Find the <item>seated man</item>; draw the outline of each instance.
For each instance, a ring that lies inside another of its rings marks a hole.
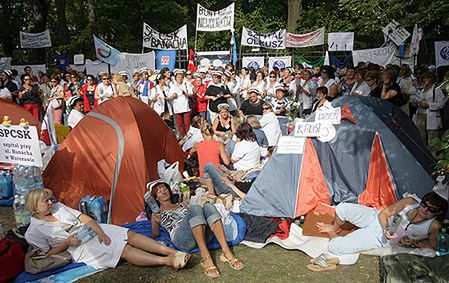
[[[328,247],[329,251],[337,255],[356,253],[386,246],[392,244],[397,244],[408,247],[428,248],[436,250],[438,243],[438,233],[448,208],[448,201],[434,192],[430,192],[424,196],[420,202],[414,198],[408,197],[403,199],[379,212],[374,208],[369,207],[357,204],[345,203],[340,203],[336,208],[336,214],[333,224],[316,223],[316,226],[321,233],[327,233],[330,239]],[[337,235],[341,227],[346,221],[351,223],[359,228],[359,229],[345,236],[341,237]]]

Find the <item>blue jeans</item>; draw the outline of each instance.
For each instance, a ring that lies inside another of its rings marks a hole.
[[[212,163],[208,163],[204,166],[203,170],[204,178],[208,179],[209,178],[211,179],[217,196],[221,194],[231,194],[234,196],[238,196],[230,187],[223,183],[224,182],[220,179],[226,176],[213,164]]]
[[[210,228],[213,224],[221,219],[221,215],[217,210],[214,205],[207,203],[202,207],[198,205],[193,205],[189,210],[189,211],[180,224],[175,230],[172,236],[172,242],[179,248],[186,251],[192,250],[193,248],[197,247],[197,243],[192,231],[192,229],[200,225],[207,225],[205,233],[206,243],[207,244],[213,239],[213,234]]]
[[[384,235],[383,231],[378,219],[378,213],[376,209],[357,204],[347,203],[339,203],[336,208],[336,216],[343,221],[347,221],[360,228],[343,237],[337,237],[330,240],[328,246],[329,251],[337,255],[346,254],[351,254],[369,250],[372,249],[383,247],[388,244],[388,242]]]

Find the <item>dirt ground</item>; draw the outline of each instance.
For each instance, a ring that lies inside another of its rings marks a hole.
[[[302,252],[286,250],[277,245],[271,244],[262,249],[254,249],[241,245],[234,247],[234,252],[245,264],[245,268],[241,271],[234,271],[225,263],[219,262],[219,251],[214,251],[212,255],[222,274],[215,282],[349,282],[380,282],[379,257],[361,255],[357,264],[349,266],[338,266],[336,271],[316,273],[309,271],[306,267],[311,258]],[[154,283],[161,282],[204,282],[209,280],[203,273],[200,263],[200,257],[196,253],[184,269],[174,273],[167,267],[137,267],[126,263],[122,263],[114,269],[105,270],[78,282],[150,282]],[[0,207],[0,223],[6,229],[14,228],[14,217],[12,207]]]

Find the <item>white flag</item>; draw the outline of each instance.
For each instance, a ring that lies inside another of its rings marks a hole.
[[[411,42],[411,46],[409,54],[410,58],[411,57],[416,55],[417,56],[419,52],[420,42],[423,36],[423,32],[422,28],[418,28],[417,24],[415,24],[414,28]]]

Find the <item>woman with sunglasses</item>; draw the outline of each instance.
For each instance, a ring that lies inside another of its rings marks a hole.
[[[60,84],[60,79],[59,75],[55,74],[51,76],[51,89],[49,99],[49,104],[52,108],[53,113],[54,123],[62,124],[62,117],[64,110],[64,90],[62,86]]]
[[[330,102],[338,96],[338,90],[337,85],[335,79],[335,70],[330,66],[323,66],[321,72],[321,76],[318,81],[317,83],[319,88],[320,87],[324,86],[327,88],[328,92],[327,98]]]
[[[37,119],[39,120],[39,114],[41,99],[39,95],[39,91],[37,85],[33,83],[32,78],[29,74],[22,75],[22,80],[23,84],[18,93],[18,97],[24,108],[29,112]]]
[[[269,79],[266,86],[266,96],[264,100],[267,102],[272,103],[272,101],[276,98],[275,91],[275,87],[277,83],[277,74],[275,71],[271,71],[269,74]]]
[[[98,105],[98,101],[95,97],[95,93],[97,86],[96,82],[95,84],[95,79],[93,75],[87,75],[87,80],[86,78],[87,83],[82,87],[80,91],[80,95],[83,99],[84,103],[84,111],[87,113],[91,111],[94,107]]]
[[[113,97],[114,93],[114,90],[112,85],[110,76],[108,74],[104,74],[101,78],[101,82],[97,87],[95,91],[95,98],[98,102],[98,104],[100,104],[104,102]]]
[[[358,204],[344,203],[337,204],[335,218],[332,224],[316,223],[319,232],[328,234],[330,239],[328,246],[329,251],[337,255],[355,253],[397,244],[407,247],[427,248],[436,250],[438,245],[438,233],[441,227],[441,223],[446,215],[448,207],[448,201],[435,192],[428,193],[420,200],[416,197],[407,197],[384,209],[379,212],[377,209]],[[358,227],[359,229],[344,236],[339,236],[337,233],[341,230],[342,224],[348,222]]]

